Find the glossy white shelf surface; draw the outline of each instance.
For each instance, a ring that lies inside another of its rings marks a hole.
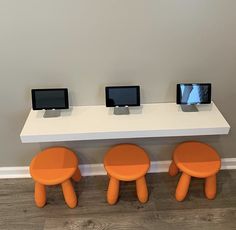
[[[41,110],[37,111],[31,110],[20,135],[22,143],[67,141],[82,140],[116,139],[129,138],[158,137],[190,136],[209,135],[221,135],[229,133],[230,127],[214,103],[207,105],[202,105],[198,106],[199,112],[183,112],[180,107],[174,103],[156,103],[154,104],[144,104],[140,107],[130,107],[130,115],[113,115],[113,108],[108,108],[103,105],[95,106],[76,106],[72,107],[68,110],[62,111],[60,117],[50,118],[43,118],[44,111]]]

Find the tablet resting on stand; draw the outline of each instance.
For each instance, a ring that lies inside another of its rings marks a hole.
[[[209,83],[180,83],[182,84],[177,84],[177,99],[176,103],[181,105],[182,111],[187,112],[197,112],[198,110],[196,106],[196,105],[205,104],[210,104],[211,102],[211,84]]]
[[[114,114],[117,115],[122,115],[129,114],[129,106],[140,106],[140,87],[138,86],[107,86],[109,87],[105,87],[106,101],[106,107],[114,107]]]
[[[68,93],[68,89],[66,88],[51,88],[49,89],[33,89],[31,90],[32,100],[32,106],[33,110],[46,110],[44,114],[44,118],[55,117],[61,116],[60,115],[60,110],[63,109],[68,109],[69,107]]]

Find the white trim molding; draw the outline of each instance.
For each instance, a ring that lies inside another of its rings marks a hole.
[[[229,170],[236,169],[236,158],[223,158],[221,161],[221,170]]]
[[[0,167],[0,179],[19,178],[30,178],[29,167],[27,166],[23,166],[21,167]],[[106,175],[106,172],[102,163],[98,164],[85,164],[79,165],[79,167],[81,171],[82,176],[93,176]],[[168,172],[169,164],[170,166],[171,161],[151,161],[151,166],[148,172],[149,173],[153,173]],[[236,158],[223,158],[222,161],[221,170],[231,170],[236,169]]]
[[[0,167],[0,179],[17,178],[29,178],[31,177],[29,171],[29,167],[27,166],[23,166],[21,167]]]

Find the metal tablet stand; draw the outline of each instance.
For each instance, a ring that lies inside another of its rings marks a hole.
[[[129,107],[127,106],[122,107],[116,106],[114,108],[114,114],[117,115],[127,115],[131,112],[129,112]]]
[[[44,118],[48,118],[59,117],[61,113],[61,112],[62,111],[53,109],[51,110],[45,110],[45,112],[43,116]]]
[[[187,105],[183,104],[182,106],[181,104],[181,108],[183,112],[198,112],[198,110],[196,106],[194,105]]]

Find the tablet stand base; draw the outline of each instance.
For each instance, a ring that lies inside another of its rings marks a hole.
[[[198,112],[198,110],[196,106],[194,105],[181,105],[181,108],[183,112]]]
[[[123,107],[115,106],[114,109],[114,114],[117,115],[128,115],[129,113],[129,107],[127,106]]]
[[[59,117],[61,112],[62,111],[58,110],[52,109],[54,110],[45,110],[45,112],[43,116],[44,118],[48,118]]]

